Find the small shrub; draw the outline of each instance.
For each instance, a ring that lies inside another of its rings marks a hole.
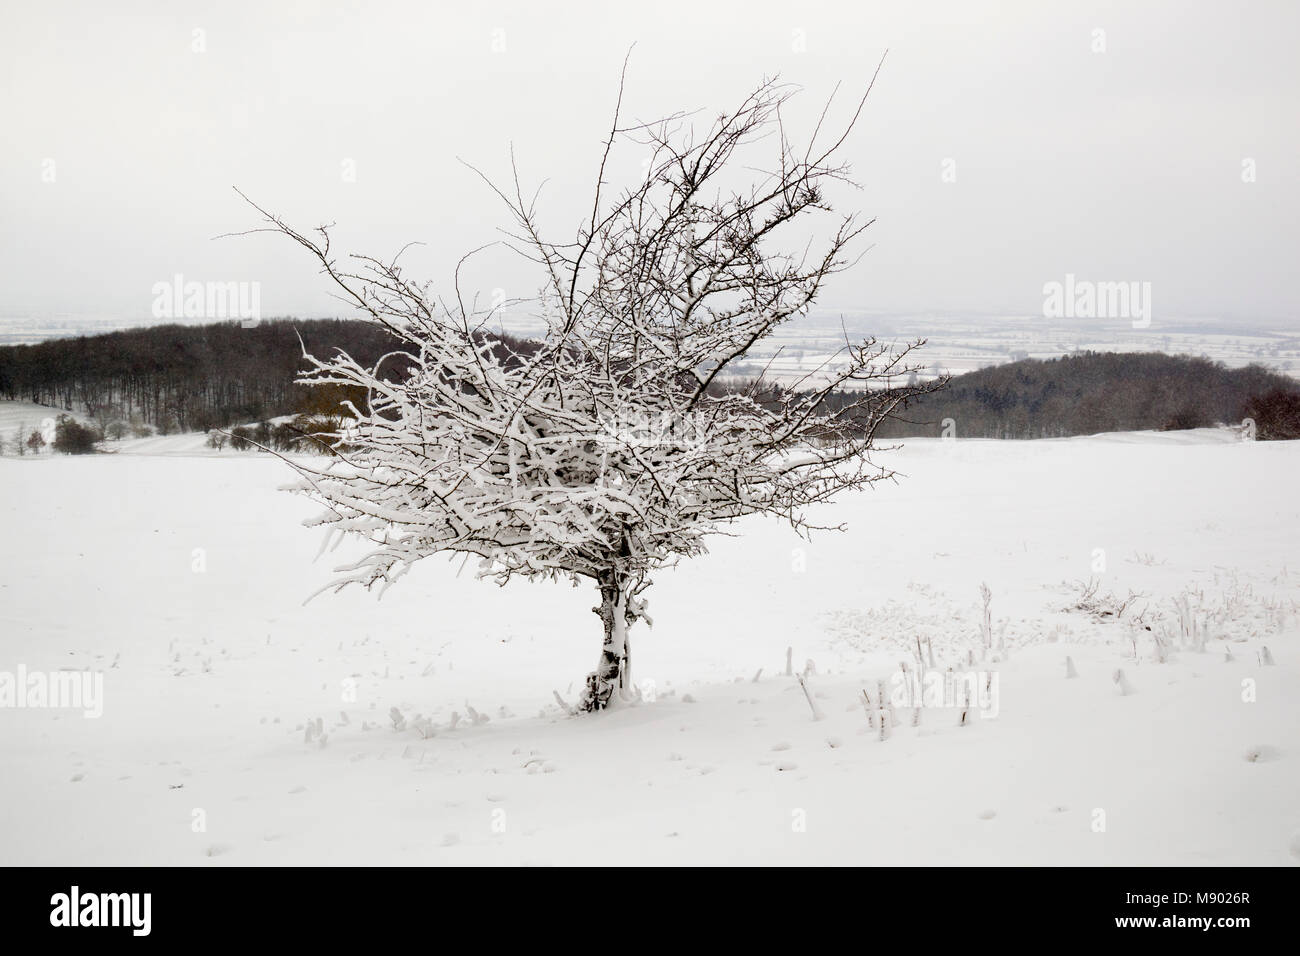
[[[1215,424],[1208,413],[1201,407],[1189,405],[1178,410],[1166,420],[1161,429],[1165,431],[1176,430],[1184,430],[1211,427]]]
[[[1260,395],[1254,396],[1247,402],[1243,416],[1254,420],[1256,428],[1256,438],[1260,440],[1287,440],[1300,439],[1300,392],[1279,388]]]
[[[96,451],[95,445],[100,439],[99,433],[90,428],[82,425],[66,415],[60,415],[56,423],[56,432],[53,446],[55,450],[65,454],[90,454]]]

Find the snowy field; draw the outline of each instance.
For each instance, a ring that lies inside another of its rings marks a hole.
[[[1232,431],[1203,431],[1030,442],[914,440],[880,457],[906,477],[828,506],[824,517],[850,528],[805,542],[768,520],[743,521],[706,556],[657,575],[648,595],[655,628],[632,630],[635,678],[649,700],[603,715],[569,718],[552,693],[574,699],[601,643],[593,588],[517,582],[502,590],[438,558],[421,563],[381,601],[359,590],[302,601],[327,582],[339,552],[313,561],[321,538],[299,524],[316,506],[275,490],[293,476],[269,455],[206,452],[198,435],[121,442],[115,455],[0,459],[0,672],[103,671],[102,717],[49,707],[0,709],[0,862],[7,864],[1213,864],[1300,864],[1300,496],[1300,443],[1240,443]],[[888,740],[868,720],[861,693],[917,665],[918,637],[927,669],[975,671],[987,698],[965,727],[955,706],[895,706]],[[991,650],[982,635],[981,583],[988,584]],[[785,671],[788,647],[817,708]]]

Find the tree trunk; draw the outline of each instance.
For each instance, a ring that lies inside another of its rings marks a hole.
[[[592,609],[601,619],[604,633],[601,651],[596,670],[588,675],[586,689],[581,706],[583,710],[591,711],[606,709],[633,695],[631,675],[631,658],[628,631],[639,615],[638,604],[630,593],[629,583],[612,572],[600,578],[601,605]]]

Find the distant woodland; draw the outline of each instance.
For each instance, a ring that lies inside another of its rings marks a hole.
[[[21,400],[90,415],[98,420],[119,420],[160,433],[203,431],[318,410],[320,399],[312,389],[294,384],[299,372],[307,369],[302,349],[325,359],[341,349],[368,366],[394,349],[395,339],[375,323],[351,320],[272,320],[246,328],[235,322],[195,325],[171,324],[29,345],[0,347],[0,398]],[[390,359],[386,366],[399,375],[404,366]]]
[[[294,384],[305,365],[302,349],[325,358],[340,348],[368,366],[392,351],[396,340],[374,323],[350,320],[273,320],[245,329],[237,321],[199,326],[173,324],[29,345],[0,347],[0,397],[80,412],[99,424],[102,435],[207,431],[261,423],[287,415],[337,415],[339,395]],[[945,389],[921,396],[877,431],[884,438],[951,435],[961,438],[1034,439],[1141,429],[1182,429],[1255,420],[1259,438],[1300,438],[1300,383],[1258,365],[1232,369],[1209,359],[1153,353],[1083,353],[1050,360],[1024,360],[953,377]],[[527,353],[529,344],[506,337],[495,345]],[[401,361],[386,361],[390,374],[402,374]],[[833,406],[849,400],[832,394],[826,402]]]
[[[877,431],[882,437],[941,436],[948,419],[950,433],[959,438],[1038,439],[1117,431],[1191,429],[1224,423],[1239,424],[1249,416],[1259,424],[1258,438],[1297,438],[1300,432],[1288,433],[1289,408],[1300,394],[1300,382],[1257,365],[1231,369],[1207,358],[1148,353],[1084,353],[1046,360],[1025,360],[954,376],[944,390],[924,395]]]

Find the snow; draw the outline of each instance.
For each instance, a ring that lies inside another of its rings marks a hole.
[[[158,456],[245,457],[247,453],[228,448],[217,450],[207,446],[207,432],[189,432],[164,436],[157,435],[141,438],[128,437],[118,440],[107,440],[99,446],[104,453]],[[0,400],[0,443],[11,440],[16,430],[21,429],[26,433],[38,428],[51,427],[59,415],[66,415],[85,424],[94,425],[92,420],[84,411],[74,411],[27,402]],[[293,416],[281,416],[268,419],[269,424],[278,424],[292,420]],[[47,457],[55,454],[47,447],[41,454]],[[246,426],[254,426],[258,423],[250,422]]]
[[[103,671],[103,716],[39,708],[0,709],[0,758],[5,764],[0,859],[9,864],[101,865],[734,863],[807,864],[1293,864],[1300,862],[1300,695],[1297,443],[1241,443],[1226,429],[1026,442],[912,440],[881,459],[905,476],[814,512],[850,528],[804,541],[773,520],[747,519],[645,591],[656,625],[631,629],[635,677],[650,701],[599,715],[565,716],[551,694],[573,701],[600,651],[595,589],[518,581],[501,588],[439,558],[421,562],[379,602],[359,589],[301,602],[360,552],[348,544],[314,562],[321,533],[301,527],[316,505],[278,491],[294,474],[270,455],[203,450],[201,435],[123,441],[117,456],[0,458],[4,543],[0,556],[0,672],[91,668]],[[970,660],[997,678],[996,715],[960,725],[957,708],[898,709],[887,741],[869,726],[861,698],[914,658],[915,639],[929,640],[940,666]],[[1124,620],[1142,611],[1177,635],[1176,599],[1186,598],[1208,630],[1204,652],[1175,646],[1165,662]],[[1098,606],[1142,592],[1119,621],[1071,608],[1094,577]],[[982,660],[980,584],[988,583],[995,648]],[[788,646],[816,706],[785,670]]]
[[[16,430],[22,429],[25,434],[42,427],[51,427],[59,414],[66,414],[80,421],[88,421],[87,416],[33,403],[0,400],[0,440],[7,441],[12,438]]]

